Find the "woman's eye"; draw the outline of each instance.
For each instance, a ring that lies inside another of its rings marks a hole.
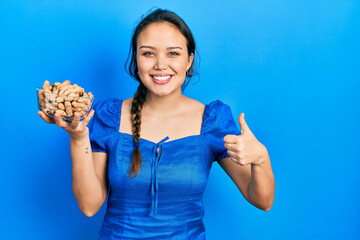
[[[174,55],[172,56],[181,55],[177,52],[169,52],[169,55]]]
[[[153,55],[153,53],[151,52],[144,52],[142,55],[146,56]]]

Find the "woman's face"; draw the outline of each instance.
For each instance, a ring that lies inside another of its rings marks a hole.
[[[189,69],[193,60],[194,55],[188,56],[187,40],[176,27],[176,26],[168,22],[158,22],[149,24],[139,35],[137,41],[137,50],[136,59],[138,67],[138,71],[141,81],[149,91],[149,93],[159,96],[165,96],[174,93],[181,94],[181,86],[184,82],[187,70]]]

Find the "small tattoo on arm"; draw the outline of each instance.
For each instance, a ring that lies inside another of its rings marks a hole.
[[[89,154],[89,150],[88,152],[89,148],[87,147],[86,146],[85,153],[88,154]]]

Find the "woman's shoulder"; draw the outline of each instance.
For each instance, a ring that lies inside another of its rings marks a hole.
[[[116,131],[119,119],[119,115],[121,106],[121,100],[117,98],[112,97],[112,98],[101,99],[97,101],[93,104],[93,110],[96,110],[95,111],[94,115],[89,124],[89,128],[91,131],[93,135],[100,134],[108,134],[110,130],[111,131],[114,130]]]
[[[194,111],[203,111],[206,105],[197,100],[187,97],[186,98],[186,108],[189,109],[194,109]]]
[[[195,109],[195,111],[204,111],[204,114],[207,115],[213,115],[220,111],[230,109],[230,106],[222,101],[218,99],[217,99],[205,104],[197,100],[191,98],[187,98],[189,109]]]
[[[209,117],[214,117],[220,113],[224,111],[226,111],[230,109],[230,106],[222,101],[218,99],[217,99],[205,104],[204,115],[206,115]]]
[[[205,105],[209,105],[207,106],[214,108],[229,107],[229,105],[228,105],[222,101],[218,99],[217,99],[215,100],[214,100],[210,102],[207,104]]]
[[[130,112],[132,105],[133,97],[130,98],[122,100],[122,110],[126,112]]]
[[[229,106],[226,104],[222,101],[218,99],[212,101],[208,103],[205,103],[205,104],[195,99],[187,97],[187,101],[192,105],[193,105],[197,106],[196,105],[200,107],[211,106],[211,107],[222,106]]]
[[[108,98],[99,100],[93,104],[93,108],[95,111],[95,116],[96,114],[99,118],[110,119],[115,117],[118,116],[121,110],[121,104],[122,100],[118,98],[112,97],[113,98]]]
[[[204,122],[203,126],[204,128],[204,132],[212,131],[213,130],[217,128],[222,128],[222,126],[227,124],[230,120],[230,122],[234,121],[234,120],[230,106],[222,101],[218,99],[212,101],[206,105],[204,112]]]
[[[114,108],[117,108],[119,105],[123,100],[122,100],[118,98],[113,97],[109,98],[101,99],[97,101],[93,104],[95,110],[97,109],[99,110],[101,109],[106,110],[110,110]]]

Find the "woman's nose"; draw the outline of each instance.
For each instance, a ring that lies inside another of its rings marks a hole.
[[[166,58],[164,56],[158,55],[160,56],[157,56],[154,68],[158,70],[162,70],[167,68]]]

